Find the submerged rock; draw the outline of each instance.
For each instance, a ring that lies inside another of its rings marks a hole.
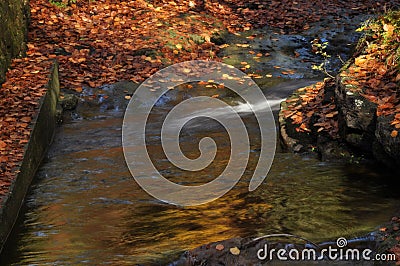
[[[338,255],[341,248],[343,254],[346,254],[346,250],[349,250],[348,254],[353,254],[352,251],[356,249],[362,251],[367,249],[371,250],[370,255],[372,258],[378,248],[379,244],[371,234],[365,237],[347,240],[343,238],[338,238],[345,242],[345,246],[338,248],[339,240],[331,242],[327,242],[316,244],[303,238],[284,234],[284,237],[289,237],[290,239],[275,241],[270,239],[277,238],[272,235],[258,238],[234,238],[218,242],[206,244],[194,249],[184,252],[180,259],[170,264],[170,266],[203,266],[208,265],[212,266],[217,265],[268,265],[374,265],[374,261],[368,261],[360,256],[360,260],[342,259],[344,260],[333,259],[326,251],[330,249],[335,250],[331,255]]]

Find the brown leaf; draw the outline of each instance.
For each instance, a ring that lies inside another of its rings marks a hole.
[[[21,121],[27,123],[29,123],[31,121],[31,117],[26,116],[26,117],[21,118]]]
[[[0,150],[4,150],[5,147],[7,147],[7,143],[3,142],[5,141],[0,141]]]
[[[225,247],[221,244],[217,244],[215,248],[217,249],[215,250],[222,251],[224,248]]]

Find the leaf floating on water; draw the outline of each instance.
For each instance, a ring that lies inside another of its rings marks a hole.
[[[395,138],[396,137],[398,136],[398,131],[397,130],[393,130],[391,133],[391,137]]]
[[[240,253],[240,249],[236,247],[232,247],[234,248],[230,248],[230,253],[234,255],[239,255]]]
[[[131,98],[131,96],[127,95],[124,97],[126,100],[130,100]]]
[[[224,248],[225,247],[221,244],[217,244],[215,248],[217,249],[215,250],[222,251]]]
[[[250,46],[249,44],[236,44],[236,46],[244,48],[246,48]]]

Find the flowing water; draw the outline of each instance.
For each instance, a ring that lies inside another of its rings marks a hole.
[[[95,265],[110,264],[114,265],[151,264],[164,265],[174,260],[185,250],[207,243],[238,236],[257,236],[272,233],[289,233],[301,236],[316,242],[332,240],[341,236],[349,238],[365,235],[387,220],[399,206],[399,194],[391,181],[391,175],[384,175],[377,169],[366,166],[353,166],[323,162],[311,158],[278,151],[266,180],[257,190],[248,193],[248,182],[258,157],[259,141],[256,121],[238,101],[230,101],[241,113],[250,133],[252,150],[248,167],[243,177],[234,189],[218,200],[195,207],[178,207],[164,203],[151,197],[139,187],[131,176],[125,163],[121,145],[122,112],[120,107],[106,108],[88,108],[79,118],[65,123],[60,127],[48,157],[40,169],[26,201],[25,213],[2,259],[5,264],[18,265],[59,265],[82,264]],[[177,182],[195,184],[208,182],[221,172],[229,158],[230,144],[226,142],[227,136],[219,124],[195,118],[182,130],[181,147],[188,157],[198,157],[197,142],[206,135],[215,139],[218,145],[218,151],[215,162],[204,172],[185,172],[177,170],[163,158],[158,135],[162,120],[166,113],[177,101],[194,95],[192,88],[191,95],[184,90],[170,97],[153,110],[147,129],[149,151],[160,172]],[[303,85],[296,81],[298,87]]]
[[[249,133],[251,153],[249,162],[243,177],[232,190],[218,200],[195,207],[178,207],[164,203],[151,197],[139,187],[130,174],[125,162],[121,145],[122,118],[125,107],[124,93],[133,92],[120,84],[96,90],[85,89],[82,96],[85,100],[64,124],[59,129],[47,159],[39,170],[25,204],[24,212],[1,259],[2,264],[21,265],[62,265],[79,264],[96,265],[109,264],[114,265],[151,264],[164,265],[178,258],[183,251],[207,243],[239,236],[243,237],[279,233],[295,234],[315,242],[332,241],[339,237],[351,238],[366,235],[388,220],[399,207],[400,194],[394,181],[398,177],[383,173],[382,169],[372,166],[328,163],[278,150],[267,178],[259,188],[252,192],[248,191],[249,179],[258,160],[260,141],[258,125],[246,106],[236,99],[222,92],[208,91],[208,96],[218,94],[240,112]],[[321,57],[316,59],[308,47],[311,40],[316,37],[327,38],[332,51],[337,51],[344,60],[348,51],[347,43],[353,43],[357,37],[352,31],[362,19],[352,18],[350,28],[334,21],[323,26],[312,27],[321,32],[310,31],[306,37],[298,35],[286,36],[253,32],[241,36],[231,36],[228,42],[232,44],[222,52],[226,55],[225,61],[240,68],[244,60],[251,65],[250,70],[263,69],[254,76],[268,98],[276,115],[280,101],[295,89],[315,82],[303,78],[316,78],[315,72],[310,71],[312,64],[320,65]],[[207,92],[203,90],[175,90],[153,109],[147,128],[147,146],[152,160],[162,174],[177,183],[195,185],[210,181],[221,173],[229,160],[230,145],[227,134],[219,124],[209,119],[193,119],[183,129],[180,138],[180,147],[190,159],[199,156],[198,144],[200,139],[206,136],[214,139],[219,148],[214,161],[204,172],[186,172],[176,168],[164,156],[159,137],[161,124],[167,112],[181,100]],[[270,74],[283,77],[272,79],[265,75]],[[229,116],[222,111],[218,114],[222,117]],[[284,77],[295,79],[285,83]],[[262,52],[262,58],[253,56]],[[261,104],[253,108],[265,108]]]

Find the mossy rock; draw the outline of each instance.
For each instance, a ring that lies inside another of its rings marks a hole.
[[[78,103],[79,98],[76,95],[72,94],[65,94],[61,100],[60,101],[60,105],[62,106],[63,110],[71,110],[75,109]]]
[[[23,56],[25,50],[28,24],[29,20],[29,5],[28,1],[20,0],[2,0],[0,3],[0,70],[0,84],[5,81],[5,74],[11,61],[11,59],[19,56]]]

